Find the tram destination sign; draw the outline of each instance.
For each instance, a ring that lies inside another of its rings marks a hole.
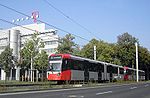
[[[48,59],[53,60],[61,60],[63,58],[60,56],[50,56],[50,58]]]

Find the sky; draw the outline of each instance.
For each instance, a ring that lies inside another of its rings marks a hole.
[[[40,16],[39,19],[51,25],[55,26],[64,30],[72,34],[78,35],[79,37],[75,36],[75,42],[81,46],[82,46],[88,43],[87,39],[88,40],[91,40],[93,38],[101,39],[102,40],[109,43],[116,43],[117,41],[117,36],[121,35],[126,32],[139,39],[140,45],[149,49],[150,51],[150,38],[149,40],[150,32],[150,0],[47,0],[47,1],[62,12],[68,17],[72,19],[76,22],[83,26],[82,27],[69,20],[69,19],[65,17],[59,12],[46,3],[45,0],[0,0],[0,4],[2,4],[12,8],[16,10],[26,14],[30,16],[33,11],[38,11]],[[1,6],[0,7],[0,18],[8,21],[12,21],[14,19],[27,17],[25,16],[20,14],[12,11]],[[15,25],[10,24],[0,21],[0,28],[4,28],[3,29],[12,27]],[[34,22],[31,20],[25,20],[27,21],[22,21],[17,24],[23,25],[26,25]],[[64,37],[67,33],[60,30],[58,30],[58,33],[60,37]],[[46,24],[46,28],[53,29],[57,29],[47,25]],[[85,39],[83,39],[79,38],[81,37]],[[83,29],[86,28],[87,30]]]

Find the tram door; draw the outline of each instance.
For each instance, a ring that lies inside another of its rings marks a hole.
[[[112,82],[113,74],[112,72],[113,68],[112,66],[107,66],[107,73],[111,74],[110,75],[110,76],[108,80],[111,82]]]
[[[103,67],[105,67],[103,65],[99,64],[98,67],[98,82],[102,81],[102,73],[104,69]]]
[[[85,61],[84,68],[84,81],[87,82],[88,82],[89,78],[89,62],[87,61]]]
[[[0,69],[0,81],[1,79],[1,67]]]
[[[109,71],[110,69],[110,82],[112,82],[113,78],[113,71],[112,73],[113,67],[111,65]]]

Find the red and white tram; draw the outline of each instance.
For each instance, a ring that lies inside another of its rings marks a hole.
[[[135,79],[135,74],[136,70],[132,68],[127,68],[125,72],[124,70],[124,67],[121,66],[108,63],[94,60],[89,59],[76,56],[75,56],[68,54],[53,54],[49,56],[49,64],[47,72],[47,79],[50,80],[63,82],[64,81],[99,81],[97,82],[104,81],[112,81],[117,78],[121,80],[122,79],[131,80]],[[140,80],[144,80],[145,79],[144,72],[145,71],[139,70],[139,78]]]

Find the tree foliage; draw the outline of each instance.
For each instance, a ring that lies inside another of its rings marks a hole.
[[[57,53],[65,53],[74,54],[75,55],[79,53],[77,51],[78,49],[79,48],[77,44],[75,44],[73,40],[76,38],[70,34],[67,34],[66,36],[61,39],[61,45],[60,43],[57,49]]]
[[[43,74],[46,69],[47,69],[48,63],[48,57],[47,53],[43,50],[39,53],[38,54],[36,58],[35,59],[35,63],[34,61],[35,64],[33,65],[37,65],[35,67],[38,71],[42,72],[42,82],[43,80],[44,75],[43,77],[44,74]]]
[[[81,49],[81,56],[84,57],[92,59],[94,59],[94,53],[93,55],[94,52],[93,47],[95,46],[93,45],[98,46],[98,43],[99,41],[95,39],[92,39],[90,42]],[[100,51],[95,51],[98,52]],[[97,52],[97,54],[98,54],[98,53]]]
[[[36,69],[41,70],[45,69],[46,67],[47,69],[48,63],[48,57],[47,53],[43,50],[39,53],[38,54],[36,58],[35,57],[35,62],[34,62],[36,66]]]
[[[92,39],[89,43],[82,48],[81,52],[81,56],[92,59],[94,58],[94,49],[93,49],[95,45],[96,47],[96,54],[97,54],[96,56],[97,60],[103,61],[116,64],[120,64],[120,62],[117,58],[115,54],[116,50],[115,46],[114,44],[110,44],[100,40]]]
[[[118,36],[117,39],[117,44],[122,45],[135,45],[136,42],[138,42],[138,39],[134,37],[127,32],[123,33],[123,34]]]
[[[24,45],[23,49],[21,51],[21,63],[22,61],[21,67],[25,68],[29,68],[29,66],[31,63],[31,56],[34,60],[35,58],[38,54],[39,53],[39,49],[44,47],[44,43],[42,41],[38,36],[38,33],[34,33],[31,38],[32,39],[27,40]]]
[[[133,68],[135,68],[135,63],[136,65],[135,60],[135,53],[136,55],[135,47],[135,43],[138,42],[138,39],[137,39],[131,35],[126,32],[126,33],[123,34],[118,36],[117,42],[118,46],[117,56],[119,60],[120,59],[122,67],[123,66],[127,66]]]
[[[139,68],[145,71],[146,79],[146,80],[150,79],[149,76],[150,78],[150,69],[149,71],[150,67],[150,52],[145,48],[141,46],[140,46],[138,50],[139,56]]]
[[[7,46],[4,51],[0,54],[0,64],[3,66],[1,67],[6,73],[6,78],[8,74],[9,73],[11,68],[14,67],[12,59],[12,52],[13,50],[8,46]]]

